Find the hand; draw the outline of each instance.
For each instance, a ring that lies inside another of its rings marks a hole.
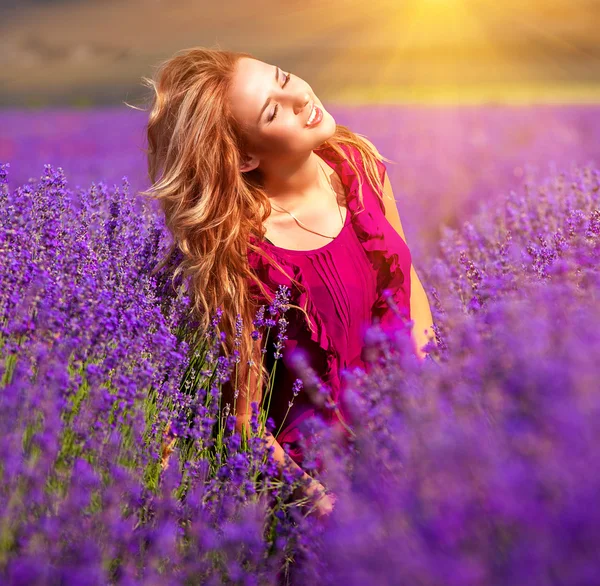
[[[315,506],[315,510],[320,519],[327,516],[332,512],[337,497],[332,493],[326,493],[323,485],[319,482],[311,478],[311,481],[308,487],[304,488],[304,494],[312,500]]]
[[[318,487],[315,495],[316,503],[316,511],[319,518],[327,517],[333,510],[336,500],[336,496],[332,493],[325,493],[324,487],[319,483],[317,483],[319,488]]]
[[[173,451],[175,443],[177,438],[171,432],[171,421],[169,421],[163,435],[164,439],[161,445],[161,467],[164,471],[168,466],[169,459],[170,455]]]

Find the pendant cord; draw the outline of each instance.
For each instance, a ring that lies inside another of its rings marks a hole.
[[[275,210],[279,211],[284,212],[291,216],[296,222],[299,226],[308,231],[312,233],[316,234],[325,238],[334,239],[340,234],[333,236],[325,235],[313,230],[309,228],[305,225],[291,212],[281,207],[276,204],[271,203],[272,208],[276,206]],[[339,204],[338,197],[324,171],[320,164],[319,166],[324,174],[327,182],[328,183],[335,198],[342,224],[343,229],[345,222],[341,212],[341,208]]]

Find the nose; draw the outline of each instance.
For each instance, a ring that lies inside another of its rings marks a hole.
[[[297,114],[303,111],[310,102],[311,100],[310,96],[307,91],[303,91],[298,93],[298,94],[294,99],[294,112]]]

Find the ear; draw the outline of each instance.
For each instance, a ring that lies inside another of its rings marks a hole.
[[[246,172],[251,171],[258,167],[261,161],[256,156],[252,155],[247,155],[243,157],[243,161],[240,165],[240,172]]]

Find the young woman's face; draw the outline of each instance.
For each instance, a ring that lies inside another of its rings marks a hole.
[[[250,153],[260,158],[274,159],[309,153],[335,134],[336,123],[332,116],[325,110],[308,83],[296,76],[259,60],[248,58],[241,58],[237,64],[230,95],[232,113],[244,129]],[[321,110],[311,124],[307,125],[314,104]],[[314,125],[320,116],[320,122]]]

